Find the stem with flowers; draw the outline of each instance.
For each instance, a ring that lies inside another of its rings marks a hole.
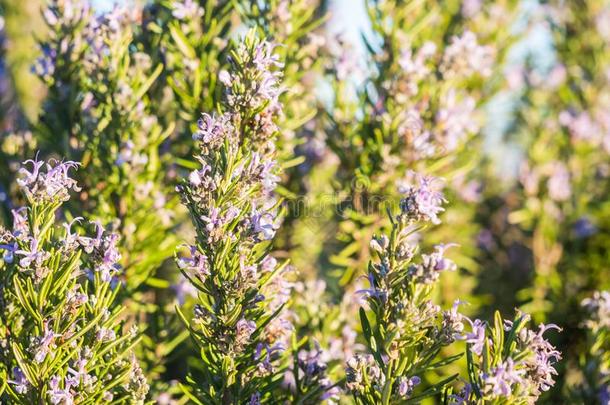
[[[190,173],[177,189],[189,212],[196,231],[196,244],[187,247],[187,255],[178,255],[177,262],[183,274],[198,291],[193,319],[179,311],[201,353],[201,361],[193,367],[184,390],[189,399],[202,404],[248,403],[255,404],[271,399],[286,366],[282,353],[288,347],[291,325],[283,310],[291,289],[283,278],[288,263],[279,264],[269,253],[270,243],[278,226],[279,203],[272,193],[278,179],[273,140],[278,131],[275,121],[282,108],[278,101],[281,74],[277,69],[282,66],[273,52],[274,45],[257,38],[253,30],[235,45],[230,57],[231,69],[220,73],[220,79],[226,87],[225,101],[214,115],[203,114],[193,138],[197,143],[197,159],[202,167]]]

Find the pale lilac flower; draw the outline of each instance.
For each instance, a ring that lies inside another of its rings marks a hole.
[[[102,252],[101,260],[95,268],[95,270],[100,272],[102,281],[107,282],[111,281],[113,273],[115,273],[120,267],[118,263],[121,257],[117,246],[119,235],[114,233],[105,237]]]
[[[509,357],[505,362],[491,369],[489,374],[482,373],[482,380],[485,390],[493,397],[501,397],[510,398],[512,393],[512,386],[523,383],[524,370],[520,369],[515,369],[514,361]]]
[[[547,391],[554,383],[553,375],[558,374],[551,364],[561,359],[561,354],[542,336],[547,330],[551,329],[562,330],[557,325],[551,324],[548,325],[540,324],[538,332],[533,331],[525,328],[520,331],[518,337],[519,343],[523,346],[529,348],[534,354],[532,358],[525,360],[527,372],[527,378],[533,385],[536,390]]]
[[[72,233],[72,227],[74,223],[79,223],[84,219],[81,217],[76,217],[71,221],[67,223],[61,224],[65,230],[65,235],[62,242],[67,248],[71,248],[77,245],[81,239],[81,238],[77,232]]]
[[[72,289],[68,291],[66,298],[68,305],[69,305],[75,308],[80,306],[88,302],[88,295],[79,291],[79,286],[75,285]]]
[[[101,342],[110,342],[115,340],[116,338],[116,334],[114,330],[108,328],[102,327],[96,331],[96,339]]]
[[[231,76],[229,72],[225,70],[221,70],[219,73],[218,78],[221,83],[226,86],[229,87],[232,85],[232,80]]]
[[[14,388],[17,393],[22,395],[27,393],[30,386],[30,384],[22,370],[18,367],[13,367],[13,379],[8,381],[9,384],[13,384],[15,386]]]
[[[55,405],[74,405],[74,395],[71,391],[72,386],[69,381],[64,381],[64,389],[60,388],[60,384],[61,378],[55,374],[51,379],[49,383],[49,390],[46,392],[49,396],[50,402]]]
[[[200,7],[198,3],[192,0],[181,0],[177,1],[173,1],[171,4],[172,10],[172,16],[179,20],[196,20],[204,15],[204,10]]]
[[[181,306],[185,304],[187,296],[196,297],[197,295],[197,289],[182,275],[180,275],[178,282],[172,285],[172,289],[176,295],[176,299]]]
[[[215,188],[213,184],[213,180],[208,174],[213,169],[207,164],[203,163],[201,169],[192,171],[189,175],[188,179],[190,184],[195,187],[202,187],[209,190],[214,190]]]
[[[43,336],[35,338],[33,343],[34,349],[34,361],[37,363],[42,363],[45,359],[51,350],[55,348],[55,339],[61,336],[60,334],[56,334],[52,329],[48,328],[47,324],[45,322],[43,332],[44,332]]]
[[[452,36],[450,45],[445,50],[442,63],[440,68],[446,78],[452,78],[458,76],[468,77],[476,73],[484,77],[491,76],[494,60],[494,49],[488,46],[482,46],[478,44],[476,35],[470,31],[466,31],[460,36]]]
[[[550,198],[558,202],[565,201],[570,198],[572,192],[570,182],[570,176],[568,170],[565,165],[560,162],[555,162],[552,166],[552,173],[548,180],[547,185]]]
[[[198,250],[197,246],[192,245],[188,246],[190,254],[190,257],[180,256],[177,261],[178,267],[183,270],[192,271],[198,277],[203,281],[206,277],[210,275],[209,265],[207,256]]]
[[[236,327],[236,345],[242,347],[248,343],[252,334],[253,334],[256,329],[256,323],[253,321],[249,321],[243,318],[237,322]]]
[[[400,205],[402,214],[407,220],[420,221],[429,221],[435,224],[439,224],[441,220],[437,217],[445,209],[441,206],[446,201],[438,188],[439,179],[429,176],[425,176],[418,173],[414,173],[415,181],[416,185],[411,185],[399,188],[400,192],[406,195],[401,201]]]
[[[398,380],[398,393],[402,398],[407,399],[411,396],[415,387],[421,383],[421,379],[417,376],[409,377],[400,377]]]
[[[472,330],[461,337],[461,339],[466,341],[469,345],[470,343],[472,352],[480,356],[482,353],[485,344],[486,338],[485,334],[486,332],[486,325],[482,320],[476,319],[472,323],[468,318],[464,318],[470,322]]]
[[[252,230],[253,232],[259,240],[271,240],[275,235],[275,233],[279,226],[275,222],[275,217],[271,213],[267,212],[261,212],[254,210],[251,215],[250,220],[251,225],[252,223]]]
[[[366,375],[369,382],[379,389],[385,385],[385,376],[377,364],[372,355],[362,355],[358,354],[347,361],[346,374],[346,388],[351,392],[357,393],[362,391],[364,388],[364,376]]]
[[[439,109],[436,115],[436,127],[435,136],[437,139],[437,143],[443,147],[445,151],[449,152],[455,150],[463,139],[468,135],[476,133],[479,129],[479,125],[474,115],[476,108],[475,100],[471,97],[458,97],[456,91],[452,89],[441,97]]]
[[[261,265],[261,271],[264,273],[268,272],[272,272],[277,266],[277,260],[272,256],[268,255],[262,260]]]
[[[431,42],[426,42],[417,52],[415,56],[411,47],[407,46],[402,50],[398,59],[398,64],[402,70],[402,75],[404,75],[405,79],[404,85],[406,86],[407,94],[413,96],[418,93],[418,83],[428,75],[430,70],[427,64],[429,60],[436,52],[436,45]]]
[[[66,201],[69,197],[68,190],[81,191],[75,180],[69,177],[69,170],[77,168],[80,164],[72,161],[60,162],[52,159],[47,162],[35,160],[26,160],[19,172],[20,178],[16,181],[25,194],[35,202],[39,203],[44,202]],[[33,165],[30,172],[26,167],[29,164]]]
[[[601,140],[601,129],[597,122],[594,121],[588,112],[575,113],[570,111],[562,111],[559,116],[559,123],[568,129],[570,134],[575,141],[581,141],[588,142],[596,146]]]
[[[19,237],[19,236],[28,234],[29,230],[26,213],[27,213],[27,207],[23,207],[15,210],[10,210],[13,217],[13,230],[14,236]]]
[[[277,45],[267,41],[261,41],[257,46],[255,50],[253,62],[257,69],[262,72],[267,72],[273,67],[283,67],[283,63],[280,61],[279,56],[273,52]]]
[[[445,258],[444,255],[445,250],[451,247],[458,246],[455,244],[440,244],[435,246],[435,251],[430,254],[421,254],[422,261],[420,264],[412,266],[409,270],[410,275],[425,284],[429,284],[438,280],[441,272],[446,271],[455,271],[457,267],[455,263],[449,259]]]
[[[356,291],[356,294],[362,294],[366,297],[376,299],[383,303],[387,301],[388,292],[386,289],[377,287],[375,280],[375,276],[370,272],[368,276],[369,288],[367,289],[361,289]]]
[[[24,250],[22,249],[14,251],[16,255],[23,256],[19,261],[19,266],[26,268],[32,265],[39,267],[50,257],[50,253],[39,249],[38,245],[38,241],[35,237],[30,237],[29,250]]]
[[[466,18],[473,18],[479,13],[481,9],[483,4],[483,0],[465,0],[462,2],[461,11],[462,15]]]
[[[231,118],[229,114],[224,114],[219,116],[203,113],[201,118],[198,121],[198,129],[192,136],[193,140],[199,141],[206,147],[213,149],[215,149],[222,145],[224,141],[232,136],[234,130],[231,122]]]
[[[86,367],[88,362],[87,360],[79,357],[72,365],[76,368],[68,367],[68,373],[72,376],[66,378],[66,382],[70,382],[71,385],[76,387],[81,386],[85,388],[90,387],[97,381],[97,377],[91,375],[86,371]]]
[[[447,311],[443,311],[443,318],[441,327],[441,331],[442,337],[445,341],[452,342],[461,339],[464,329],[464,322],[467,318],[458,311],[459,307],[463,302],[458,299],[454,301],[451,309]]]

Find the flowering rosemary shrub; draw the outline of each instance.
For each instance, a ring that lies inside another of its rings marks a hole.
[[[346,386],[358,404],[387,404],[410,400],[420,400],[428,396],[439,394],[457,375],[419,389],[425,374],[457,360],[462,354],[439,359],[441,348],[450,344],[460,337],[464,327],[464,317],[457,312],[458,301],[451,310],[443,312],[432,300],[432,293],[442,273],[455,270],[457,265],[443,255],[452,245],[437,245],[432,253],[419,253],[417,246],[409,238],[427,222],[439,222],[438,214],[444,210],[442,194],[433,188],[434,178],[417,175],[418,183],[409,187],[400,203],[400,211],[397,215],[390,214],[391,230],[389,235],[376,236],[371,242],[371,247],[378,259],[369,263],[368,270],[369,289],[357,292],[364,295],[368,310],[360,309],[361,330],[370,354],[358,354],[347,361],[346,376]]]
[[[118,262],[121,256],[117,248],[118,234],[108,232],[96,221],[87,226],[80,217],[61,224],[56,223],[55,217],[62,205],[69,200],[69,193],[80,189],[68,173],[79,165],[74,162],[28,160],[20,170],[18,182],[27,202],[25,207],[13,211],[13,230],[0,229],[1,246],[3,253],[0,272],[0,400],[12,403],[41,403],[64,404],[93,402],[143,403],[149,388],[131,349],[137,344],[137,326],[125,332],[121,320],[122,308],[113,304],[119,289],[115,282],[120,269]],[[79,233],[75,228],[80,225],[93,231],[93,236]]]
[[[226,87],[225,100],[216,115],[203,114],[193,138],[197,144],[198,152],[196,157],[202,168],[191,172],[178,188],[182,200],[188,209],[196,229],[196,245],[186,246],[186,252],[178,256],[177,263],[184,275],[198,291],[193,319],[181,314],[201,354],[201,361],[194,365],[185,391],[190,398],[198,403],[258,403],[270,400],[273,386],[279,383],[286,365],[281,353],[290,345],[291,324],[281,313],[290,292],[289,286],[283,278],[287,263],[279,264],[269,253],[269,244],[278,226],[278,203],[272,194],[278,180],[273,139],[277,135],[276,116],[282,111],[278,99],[280,92],[281,64],[270,42],[260,41],[252,30],[231,52],[231,68],[221,74],[220,79]]]
[[[553,324],[547,325],[541,324],[537,331],[526,328],[531,316],[518,311],[513,321],[503,320],[500,314],[496,311],[493,327],[478,319],[470,322],[471,330],[462,337],[468,344],[467,353],[469,382],[458,395],[452,396],[453,403],[463,404],[480,403],[491,404],[500,403],[523,404],[535,403],[539,396],[553,386],[556,373],[554,365],[562,356],[543,336],[548,329],[561,329]]]

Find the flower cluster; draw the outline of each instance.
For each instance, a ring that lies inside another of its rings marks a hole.
[[[445,201],[439,185],[440,179],[429,176],[422,175],[418,173],[414,173],[415,184],[401,185],[400,192],[406,196],[400,202],[401,213],[398,220],[406,223],[411,222],[422,222],[429,221],[435,224],[439,224],[441,220],[437,217],[445,209],[441,206]]]
[[[60,205],[69,198],[68,191],[77,187],[67,170],[77,166],[75,162],[65,162],[29,160],[25,163],[19,183],[28,202],[24,208],[14,211],[13,231],[2,231],[0,249],[4,250],[4,258],[0,265],[0,345],[3,349],[0,358],[0,377],[9,384],[3,388],[14,403],[27,403],[41,401],[54,404],[79,403],[86,400],[143,403],[148,390],[148,386],[132,353],[132,348],[137,342],[137,329],[124,333],[120,318],[121,308],[114,303],[117,291],[110,277],[117,269],[117,262],[120,256],[116,249],[116,234],[110,234],[97,222],[96,237],[85,236],[71,230],[78,220],[56,226],[55,216]],[[31,172],[26,169],[26,165],[34,166]]]
[[[52,161],[47,162],[36,160],[27,160],[19,171],[20,178],[16,181],[32,204],[41,204],[45,202],[56,202],[61,203],[69,200],[69,190],[80,191],[75,180],[69,176],[69,171],[79,166],[79,164],[71,161],[63,162]],[[31,165],[31,170],[27,170],[27,165]]]
[[[540,325],[537,331],[528,329],[529,315],[518,312],[514,320],[502,320],[498,312],[496,312],[493,328],[480,320],[470,321],[471,331],[460,337],[468,343],[467,353],[469,376],[470,381],[459,394],[453,396],[453,402],[457,404],[474,403],[500,400],[518,404],[534,403],[542,393],[549,390],[554,383],[554,377],[557,373],[554,364],[561,358],[560,354],[543,335],[550,329],[562,330],[555,325]]]

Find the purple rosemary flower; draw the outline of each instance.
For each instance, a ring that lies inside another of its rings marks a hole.
[[[249,405],[261,405],[261,395],[259,392],[255,392],[250,398]]]
[[[346,388],[353,393],[359,393],[364,391],[365,387],[364,383],[365,379],[377,389],[382,389],[385,383],[385,376],[380,368],[375,361],[372,355],[367,354],[363,355],[358,354],[347,361],[346,374]]]
[[[198,127],[196,132],[192,136],[193,140],[199,141],[205,152],[207,154],[209,150],[214,150],[221,146],[225,141],[227,139],[231,140],[234,135],[234,130],[231,121],[231,116],[227,113],[219,116],[203,113],[201,118],[198,121]]]
[[[595,145],[600,143],[602,130],[598,123],[593,119],[589,113],[585,111],[583,112],[577,113],[570,111],[564,111],[559,114],[559,123],[563,126],[567,128],[571,136],[574,141],[586,142]]]
[[[45,359],[51,350],[55,348],[55,339],[61,336],[60,334],[56,334],[52,329],[48,328],[47,324],[45,322],[43,332],[44,332],[43,336],[35,338],[33,342],[34,358],[35,363],[42,363]]]
[[[27,235],[29,232],[27,217],[25,214],[27,213],[27,207],[22,207],[11,211],[13,218],[13,234],[15,237],[19,237],[22,235]]]
[[[435,137],[437,138],[437,143],[443,147],[446,152],[450,152],[456,149],[467,135],[476,133],[480,128],[475,116],[476,104],[474,99],[470,97],[460,97],[452,88],[449,92],[441,97],[440,107],[435,117],[436,125]]]
[[[185,21],[194,20],[201,18],[204,14],[204,9],[200,7],[198,3],[192,0],[180,0],[171,2],[172,14],[173,17],[179,20],[187,20]]]
[[[562,330],[557,325],[551,324],[548,325],[540,324],[538,332],[525,328],[519,332],[518,341],[521,347],[529,349],[534,355],[524,360],[527,373],[527,378],[531,385],[534,393],[539,395],[541,391],[546,391],[555,384],[553,376],[557,374],[553,364],[561,358],[561,353],[542,336],[547,330],[551,329]]]
[[[114,330],[108,328],[102,327],[96,331],[96,339],[100,342],[111,342],[115,340],[116,340],[116,334]]]
[[[306,378],[312,379],[324,374],[327,368],[327,364],[321,360],[321,355],[322,351],[318,348],[314,350],[300,350],[297,356],[299,368],[303,371]]]
[[[13,262],[14,260],[14,255],[18,249],[18,243],[11,240],[8,241],[9,243],[0,244],[0,249],[4,250],[4,254],[3,254],[2,258],[4,262],[9,264]]]
[[[466,77],[476,74],[486,77],[491,76],[494,59],[494,49],[488,46],[482,46],[478,44],[476,35],[470,31],[466,31],[460,36],[453,36],[450,45],[444,50],[443,60],[440,69],[446,78],[462,77]]]
[[[456,394],[450,396],[450,400],[449,404],[452,405],[468,405],[469,403],[469,399],[472,392],[472,385],[468,383],[466,383],[462,389]]]
[[[29,388],[30,384],[22,370],[18,367],[14,367],[12,371],[13,373],[13,379],[8,381],[8,383],[13,385],[16,392],[23,395],[27,393]]]
[[[486,338],[486,323],[476,318],[473,323],[471,320],[465,317],[466,321],[467,319],[471,325],[472,330],[461,337],[461,339],[466,341],[469,345],[470,343],[472,352],[480,356],[482,353],[485,344]]]
[[[512,393],[512,387],[523,383],[524,370],[515,368],[515,362],[509,357],[505,362],[491,369],[489,373],[482,373],[481,379],[483,383],[485,393],[493,398],[500,397],[510,398]]]
[[[483,0],[464,0],[461,7],[461,11],[462,15],[466,18],[472,18],[476,16],[480,11],[483,5]]]
[[[70,405],[74,404],[74,395],[71,390],[72,386],[71,382],[67,380],[63,382],[64,388],[60,388],[60,383],[62,380],[59,376],[55,375],[51,379],[49,383],[49,389],[47,392],[50,402],[55,405],[55,404]]]
[[[401,201],[400,206],[402,219],[406,221],[429,221],[435,224],[439,224],[440,220],[437,215],[444,211],[442,204],[446,201],[438,188],[439,179],[430,176],[426,176],[416,173],[411,173],[413,174],[416,185],[411,185],[404,187],[399,187],[399,191],[406,195]]]
[[[581,217],[574,223],[573,228],[576,237],[580,239],[583,238],[587,238],[595,235],[598,231],[597,227],[592,223],[588,217]]]
[[[237,322],[236,327],[235,341],[236,346],[242,348],[249,343],[250,337],[256,329],[256,323],[253,321],[249,321],[243,318]]]
[[[210,275],[209,265],[207,256],[199,251],[197,246],[192,245],[188,246],[190,255],[190,257],[182,256],[178,258],[177,263],[179,268],[186,271],[192,272],[202,281],[204,281],[206,277]]]
[[[267,41],[262,41],[256,46],[253,59],[253,63],[260,72],[266,72],[270,70],[274,67],[280,68],[284,66],[280,60],[278,55],[274,53],[274,49],[278,46],[274,44]]]
[[[29,250],[24,250],[22,249],[14,251],[16,255],[23,256],[19,261],[19,265],[22,267],[27,268],[31,266],[37,267],[41,267],[44,261],[50,257],[50,253],[40,250],[38,245],[39,243],[37,239],[33,237],[30,237]]]
[[[411,377],[400,377],[398,380],[398,393],[402,398],[407,399],[411,396],[415,387],[421,383],[421,379],[416,376]]]
[[[182,275],[180,275],[178,282],[172,285],[171,287],[175,294],[177,300],[180,305],[184,305],[188,296],[195,297],[197,296],[197,289],[190,283],[188,279]]]
[[[572,194],[570,182],[570,175],[565,165],[560,162],[554,162],[551,167],[552,167],[551,175],[548,180],[547,186],[550,198],[558,202],[565,201],[570,198],[571,194]]]
[[[275,218],[273,214],[269,212],[261,212],[254,210],[251,214],[250,218],[250,222],[252,225],[252,231],[258,240],[264,241],[265,240],[271,240],[275,235],[275,233],[279,226],[276,223]]]
[[[410,276],[415,278],[419,282],[426,284],[429,284],[435,282],[439,279],[441,271],[455,271],[457,267],[453,261],[444,257],[444,253],[447,248],[458,246],[455,244],[440,244],[435,246],[435,251],[430,254],[422,254],[421,257],[422,261],[420,264],[411,266],[409,270]]]
[[[459,307],[463,302],[459,300],[455,300],[451,309],[447,311],[443,311],[443,318],[441,328],[441,336],[443,340],[450,343],[461,338],[464,330],[464,322],[467,318],[458,311]]]
[[[80,164],[72,161],[61,162],[51,159],[48,163],[36,160],[26,160],[18,173],[21,177],[17,181],[18,184],[29,199],[36,203],[49,202],[63,202],[69,199],[69,190],[80,191],[75,180],[69,177],[69,170],[77,168]],[[29,164],[33,165],[30,172],[26,167]]]
[[[76,285],[67,293],[66,300],[70,307],[76,308],[88,302],[88,295],[79,291],[80,287]]]
[[[70,376],[66,378],[66,382],[68,382],[73,386],[77,387],[80,386],[84,388],[84,389],[91,388],[93,384],[97,381],[97,377],[90,375],[86,370],[88,360],[80,357],[74,361],[72,367],[68,367],[68,372]]]
[[[376,286],[375,278],[374,274],[370,273],[367,278],[369,283],[369,289],[361,289],[356,291],[356,294],[363,294],[366,298],[379,300],[380,302],[385,303],[388,295],[388,291],[384,289],[380,288]]]

